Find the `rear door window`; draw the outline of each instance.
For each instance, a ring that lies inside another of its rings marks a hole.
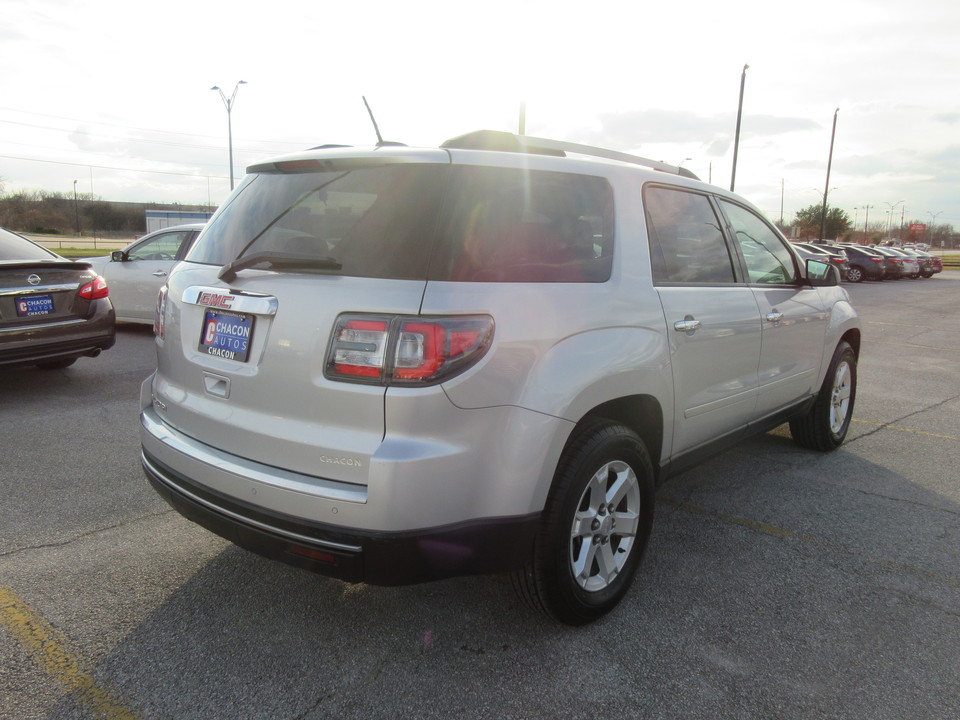
[[[654,283],[705,284],[723,284],[735,282],[734,266],[718,217],[706,195],[674,188],[653,186],[645,188],[644,197]]]
[[[430,279],[475,282],[602,282],[610,278],[612,263],[614,228],[613,190],[605,178],[565,173],[506,168],[463,166],[451,168],[451,182],[440,227],[438,253],[430,274]]]

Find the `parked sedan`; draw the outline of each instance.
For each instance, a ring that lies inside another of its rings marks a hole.
[[[918,249],[905,247],[898,249],[903,253],[910,255],[916,258],[920,267],[920,276],[923,278],[929,278],[939,270],[935,269],[934,257],[927,253]],[[942,271],[942,263],[941,268]]]
[[[852,282],[860,282],[865,279],[870,280],[882,280],[886,274],[885,265],[885,258],[868,247],[852,244],[844,244],[843,247],[847,255],[849,267],[847,279]]]
[[[115,317],[106,282],[85,262],[70,261],[11,231],[0,229],[0,365],[35,365],[46,370],[67,367],[83,356],[95,357],[115,344]]]
[[[904,267],[903,258],[897,254],[892,252],[889,247],[883,247],[877,246],[870,249],[884,258],[884,265],[886,272],[885,279],[900,279],[908,274]]]
[[[849,267],[847,256],[844,249],[834,246],[827,246],[813,243],[801,242],[794,242],[793,245],[804,258],[810,258],[832,264],[840,271],[841,278],[845,280],[848,278]]]
[[[903,275],[916,279],[921,276],[921,271],[920,264],[917,257],[912,255],[897,247],[888,247],[884,249],[893,253],[901,258],[903,265]]]
[[[119,321],[147,324],[153,324],[157,295],[172,267],[186,255],[204,225],[203,223],[173,226],[150,233],[123,249],[112,252],[110,256],[104,256],[86,259],[96,271],[106,279],[111,289],[111,296]]]

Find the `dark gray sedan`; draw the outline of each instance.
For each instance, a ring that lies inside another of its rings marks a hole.
[[[68,260],[11,231],[0,229],[0,365],[35,365],[44,369],[64,368],[84,356],[95,357],[115,344],[115,316],[105,280],[92,270],[89,263]]]

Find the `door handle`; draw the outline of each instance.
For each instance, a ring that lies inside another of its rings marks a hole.
[[[765,320],[769,322],[776,323],[781,322],[784,316],[782,312],[775,311],[767,314],[766,313]]]
[[[166,277],[167,273],[166,272],[161,270],[156,271],[151,274],[156,277]]]
[[[674,331],[686,333],[688,335],[692,335],[702,327],[701,322],[689,315],[682,321],[678,321],[674,323]]]

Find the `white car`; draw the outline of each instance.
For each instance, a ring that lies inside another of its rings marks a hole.
[[[85,258],[95,272],[107,280],[118,321],[153,324],[157,295],[174,265],[186,255],[204,226],[200,223],[167,227],[144,236],[123,249],[114,251],[108,256]]]

